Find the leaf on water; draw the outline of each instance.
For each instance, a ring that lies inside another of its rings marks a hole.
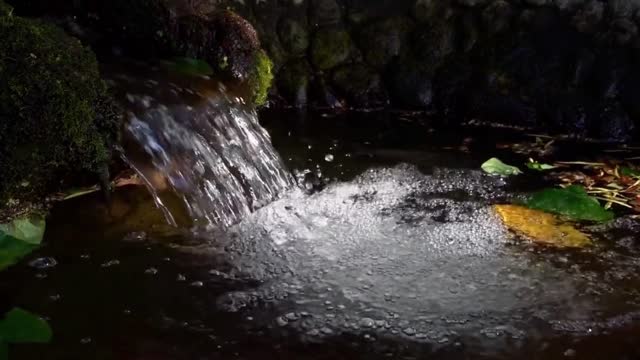
[[[46,222],[43,216],[32,216],[30,217],[22,218],[14,220],[10,223],[0,224],[0,238],[7,236],[32,244],[40,244],[44,235]]]
[[[592,244],[589,237],[572,226],[561,222],[553,215],[540,211],[516,205],[495,205],[494,208],[501,218],[506,227],[515,233],[525,237],[535,243],[564,248],[578,248],[587,246]]]
[[[556,166],[544,163],[542,163],[538,162],[531,159],[530,160],[526,165],[529,169],[538,171],[542,171],[549,170],[557,168]]]
[[[19,308],[13,308],[6,316],[4,320],[0,321],[0,338],[6,343],[47,343],[51,341],[52,335],[52,330],[46,321],[34,314]]]
[[[210,65],[205,61],[192,58],[182,57],[172,59],[171,61],[165,61],[164,63],[166,67],[173,71],[189,75],[198,76],[208,76],[213,74],[214,72]]]
[[[493,175],[499,175],[504,176],[517,175],[523,173],[520,169],[514,166],[508,165],[503,162],[497,158],[491,158],[482,164],[481,168],[486,172]]]
[[[613,219],[614,215],[611,211],[604,209],[596,199],[588,195],[585,189],[582,186],[572,185],[565,188],[561,188],[545,189],[530,196],[524,203],[529,208],[557,214],[565,216],[573,220],[578,220],[602,222],[608,221]]]
[[[37,245],[28,243],[9,236],[0,236],[0,271],[3,270],[16,263],[21,259],[35,250],[39,246]]]

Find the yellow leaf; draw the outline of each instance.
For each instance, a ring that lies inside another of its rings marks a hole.
[[[494,209],[499,214],[507,228],[519,235],[523,236],[533,242],[558,247],[584,247],[592,244],[589,237],[569,224],[563,223],[553,215],[540,211],[527,208],[522,206],[512,205],[495,205]]]

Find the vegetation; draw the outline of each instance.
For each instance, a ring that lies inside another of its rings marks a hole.
[[[110,146],[117,138],[118,112],[109,97],[105,85],[100,78],[94,54],[87,48],[55,26],[41,21],[16,17],[7,5],[0,2],[1,15],[0,22],[0,125],[0,166],[3,176],[0,182],[0,203],[5,204],[4,218],[10,217],[22,203],[41,203],[47,194],[58,190],[61,179],[70,174],[86,171],[96,173],[105,171],[110,158]]]

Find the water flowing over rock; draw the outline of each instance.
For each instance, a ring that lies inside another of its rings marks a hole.
[[[292,179],[270,142],[269,134],[259,124],[256,112],[241,99],[228,97],[224,92],[205,95],[206,90],[181,87],[173,83],[175,98],[159,100],[150,88],[163,89],[162,83],[145,81],[146,88],[151,94],[125,94],[131,108],[135,108],[125,128],[125,137],[133,141],[133,146],[125,146],[125,160],[136,170],[155,196],[157,205],[164,209],[168,222],[174,223],[172,216],[164,206],[158,194],[168,188],[182,198],[195,224],[207,226],[213,225],[225,227],[235,223],[251,212],[277,198],[280,193],[292,184]]]

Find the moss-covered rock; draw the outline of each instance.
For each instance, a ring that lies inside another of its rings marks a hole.
[[[285,18],[281,20],[280,24],[278,26],[278,32],[280,40],[284,47],[290,54],[297,55],[303,54],[307,49],[309,45],[309,37],[307,29],[302,23],[297,20]]]
[[[61,182],[67,175],[88,172],[105,172],[110,158],[110,146],[117,138],[118,114],[100,78],[97,63],[93,53],[55,26],[43,22],[13,16],[4,3],[0,2],[0,8],[5,9],[0,24],[0,127],[0,168],[2,172],[0,179],[0,215],[9,216],[23,205],[41,203],[49,192],[60,190]]]
[[[335,87],[346,100],[349,106],[357,108],[369,108],[385,106],[388,104],[388,97],[384,88],[379,74],[364,64],[357,64],[338,68],[333,74],[333,83]]]
[[[363,53],[365,60],[369,65],[378,69],[385,68],[395,56],[399,55],[405,41],[406,36],[413,25],[412,20],[406,17],[394,17],[370,24],[362,29],[358,37],[359,46]]]
[[[350,35],[345,29],[336,27],[320,29],[314,36],[311,51],[311,59],[314,66],[321,70],[325,70],[330,69],[345,62],[350,57],[352,43]]]
[[[257,106],[263,105],[267,102],[268,94],[270,88],[274,77],[273,72],[273,64],[267,55],[262,49],[255,54],[253,70],[248,80],[252,98],[252,102]]]

